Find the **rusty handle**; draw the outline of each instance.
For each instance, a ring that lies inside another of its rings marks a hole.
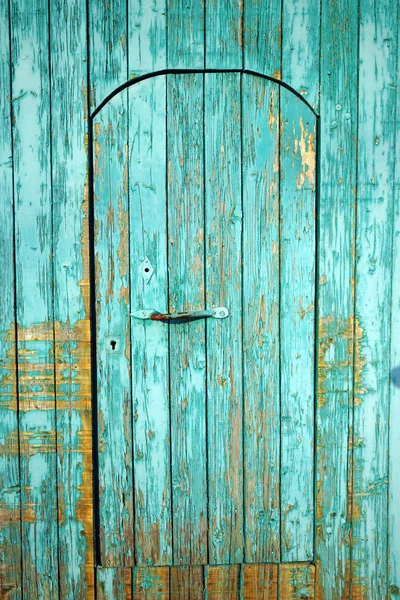
[[[216,308],[197,311],[191,311],[179,313],[161,313],[153,309],[149,310],[142,309],[130,314],[135,318],[143,320],[148,320],[159,321],[167,323],[176,324],[185,323],[205,318],[214,318],[221,319],[229,316],[229,312],[227,308],[223,307],[216,307]]]

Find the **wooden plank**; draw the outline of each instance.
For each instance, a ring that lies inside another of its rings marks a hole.
[[[132,591],[132,568],[96,568],[96,580],[97,600],[132,600],[133,596]]]
[[[281,79],[281,37],[282,33],[281,4],[281,0],[270,0],[266,3],[259,0],[247,0],[244,2],[243,17],[244,24],[243,39],[244,68],[252,70],[273,77],[277,79]]]
[[[360,6],[360,56],[358,122],[357,234],[356,299],[357,331],[354,412],[353,528],[352,561],[352,593],[355,598],[376,600],[387,595],[387,538],[389,402],[390,391],[388,377],[390,362],[389,348],[391,332],[391,301],[394,155],[396,128],[396,48],[397,22],[393,17],[393,5],[388,1],[377,4],[362,0]]]
[[[282,27],[282,80],[303,96],[312,107],[317,108],[319,103],[319,68],[320,54],[322,50],[320,34],[321,8],[320,2],[313,0],[283,0]]]
[[[128,3],[128,30],[129,42],[128,44],[129,80],[142,74],[164,69],[167,65],[166,53],[167,43],[167,17],[166,0],[153,0],[149,2],[146,0],[135,0],[137,1]]]
[[[135,568],[134,573],[134,596],[135,600],[169,600],[170,596],[170,571],[169,567],[154,567],[152,568]]]
[[[127,56],[127,0],[87,0],[89,9],[90,79],[91,90],[90,105],[93,110],[116,88],[128,79]]]
[[[217,566],[210,566],[206,567],[206,596],[207,600],[239,600],[240,576],[240,565],[221,565]]]
[[[128,126],[127,91],[112,99],[96,117],[94,124],[94,150],[95,154],[94,175],[95,265],[96,293],[96,311],[98,440],[100,541],[102,561],[105,566],[128,566],[133,564],[133,508],[131,403],[129,270],[128,193]]]
[[[388,544],[388,578],[389,600],[396,600],[396,595],[400,594],[400,546],[398,542],[400,538],[400,470],[398,466],[398,453],[400,446],[400,428],[395,425],[400,422],[400,337],[396,334],[400,329],[400,281],[397,275],[400,271],[400,143],[397,138],[394,157],[395,165],[393,202],[394,200],[393,225],[393,250],[392,273],[391,324],[391,379],[389,425],[389,487],[388,520],[389,533]],[[400,97],[398,93],[397,98],[396,114],[397,124],[400,117]],[[400,30],[398,26],[398,41],[400,38]],[[398,43],[398,53],[400,50],[400,43]]]
[[[242,49],[243,4],[242,0],[211,0],[207,3],[206,12],[206,33],[205,37],[206,57],[205,66],[209,69],[217,68],[232,69],[241,69],[243,64]]]
[[[279,581],[280,593],[279,597],[283,600],[314,600],[315,576],[315,565],[308,563],[290,563],[280,565]],[[338,598],[338,596],[334,596],[334,598]]]
[[[243,572],[243,600],[278,600],[278,565],[264,564],[263,565],[257,564],[252,565],[246,564],[242,566]]]
[[[186,75],[168,76],[167,87],[167,145],[168,179],[167,183],[168,215],[169,312],[203,310],[205,306],[205,271],[204,216],[203,75]],[[170,382],[172,465],[173,544],[174,564],[207,564],[207,488],[206,391],[204,383],[206,375],[205,321],[202,320],[170,327]]]
[[[206,204],[206,298],[208,307],[225,306],[230,310],[230,317],[224,320],[210,319],[206,327],[208,406],[208,466],[209,488],[209,563],[227,564],[241,562],[243,554],[243,515],[242,380],[242,253],[241,246],[242,224],[241,175],[241,128],[240,78],[239,74],[207,74],[205,79],[205,158]]]
[[[242,107],[243,121],[243,267],[243,304],[244,458],[246,469],[244,474],[245,544],[246,562],[272,562],[280,560],[280,442],[279,427],[280,409],[279,384],[279,260],[279,85],[253,76],[244,75]]]
[[[87,126],[86,29],[86,11],[82,3],[75,1],[56,8],[50,5],[52,130],[53,237],[54,243],[54,301],[57,422],[57,452],[58,462],[60,598],[94,598],[93,553],[92,433],[91,402],[88,218]]]
[[[19,457],[16,348],[16,336],[14,306],[15,283],[14,278],[14,269],[13,178],[12,162],[10,64],[9,10],[7,5],[0,15],[0,37],[3,41],[0,47],[0,88],[3,92],[0,97],[0,131],[2,143],[0,147],[0,195],[2,199],[0,206],[0,238],[2,263],[2,292],[0,296],[0,516],[0,596],[12,600],[21,599],[21,530],[20,517],[21,505]]]
[[[52,262],[52,218],[50,164],[50,99],[48,17],[48,3],[43,0],[34,0],[29,2],[13,1],[11,7],[12,49],[12,82],[16,248],[18,344],[20,416],[23,579],[24,597],[58,599],[57,469],[56,464],[56,435],[54,385]]]
[[[170,594],[171,600],[203,600],[204,596],[204,584],[203,567],[199,566],[188,567],[171,567],[170,578]]]
[[[357,11],[354,3],[347,0],[335,3],[324,0],[322,4],[322,37],[325,51],[321,54],[321,89],[320,160],[318,253],[319,257],[318,278],[318,403],[316,416],[317,422],[317,529],[316,543],[317,561],[317,594],[319,599],[344,598],[349,568],[349,551],[348,538],[350,523],[348,489],[350,464],[348,454],[352,385],[353,337],[354,215],[354,196],[356,168],[356,116],[357,43]]]
[[[168,68],[203,68],[205,64],[205,22],[205,0],[188,2],[185,0],[167,0],[167,11],[168,51],[167,64]]]
[[[316,250],[315,245],[316,215],[316,119],[310,109],[287,89],[282,88],[280,92],[281,127],[280,160],[280,220],[281,226],[280,321],[281,441],[281,560],[287,562],[312,560],[314,552],[314,436],[315,338],[315,282]]]
[[[132,365],[135,513],[135,530],[136,560],[138,565],[170,564],[172,560],[170,444],[170,428],[168,362],[168,328],[164,323],[132,319]],[[166,168],[166,77],[159,77],[143,81],[129,89],[130,164],[129,168],[130,218],[131,302],[133,312],[141,308],[154,308],[161,312],[168,311]],[[154,271],[149,282],[142,278],[143,261],[147,256]]]

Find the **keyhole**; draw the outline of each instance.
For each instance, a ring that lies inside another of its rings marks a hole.
[[[112,348],[112,350],[115,350],[116,344],[117,342],[115,340],[111,340],[110,343],[110,344]]]

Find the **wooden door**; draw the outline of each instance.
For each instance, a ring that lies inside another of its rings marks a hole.
[[[97,512],[98,561],[105,566],[266,563],[314,560],[315,499],[314,454],[316,246],[316,116],[302,99],[276,82],[249,72],[175,72],[147,78],[123,89],[103,106],[93,118],[93,231],[96,338],[95,366],[97,393]],[[176,324],[137,318],[137,311],[154,309],[161,313],[204,310],[224,306],[230,311],[225,319],[207,318]]]

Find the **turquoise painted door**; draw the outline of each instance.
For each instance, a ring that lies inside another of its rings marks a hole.
[[[246,72],[182,72],[155,76],[126,87],[105,104],[93,119],[93,190],[96,339],[95,369],[97,381],[97,517],[98,561],[105,565],[221,564],[308,561],[314,560],[314,452],[316,245],[316,117],[305,101],[274,81]],[[154,310],[163,314],[210,309],[226,306],[230,316],[175,323],[139,318],[137,312]]]

